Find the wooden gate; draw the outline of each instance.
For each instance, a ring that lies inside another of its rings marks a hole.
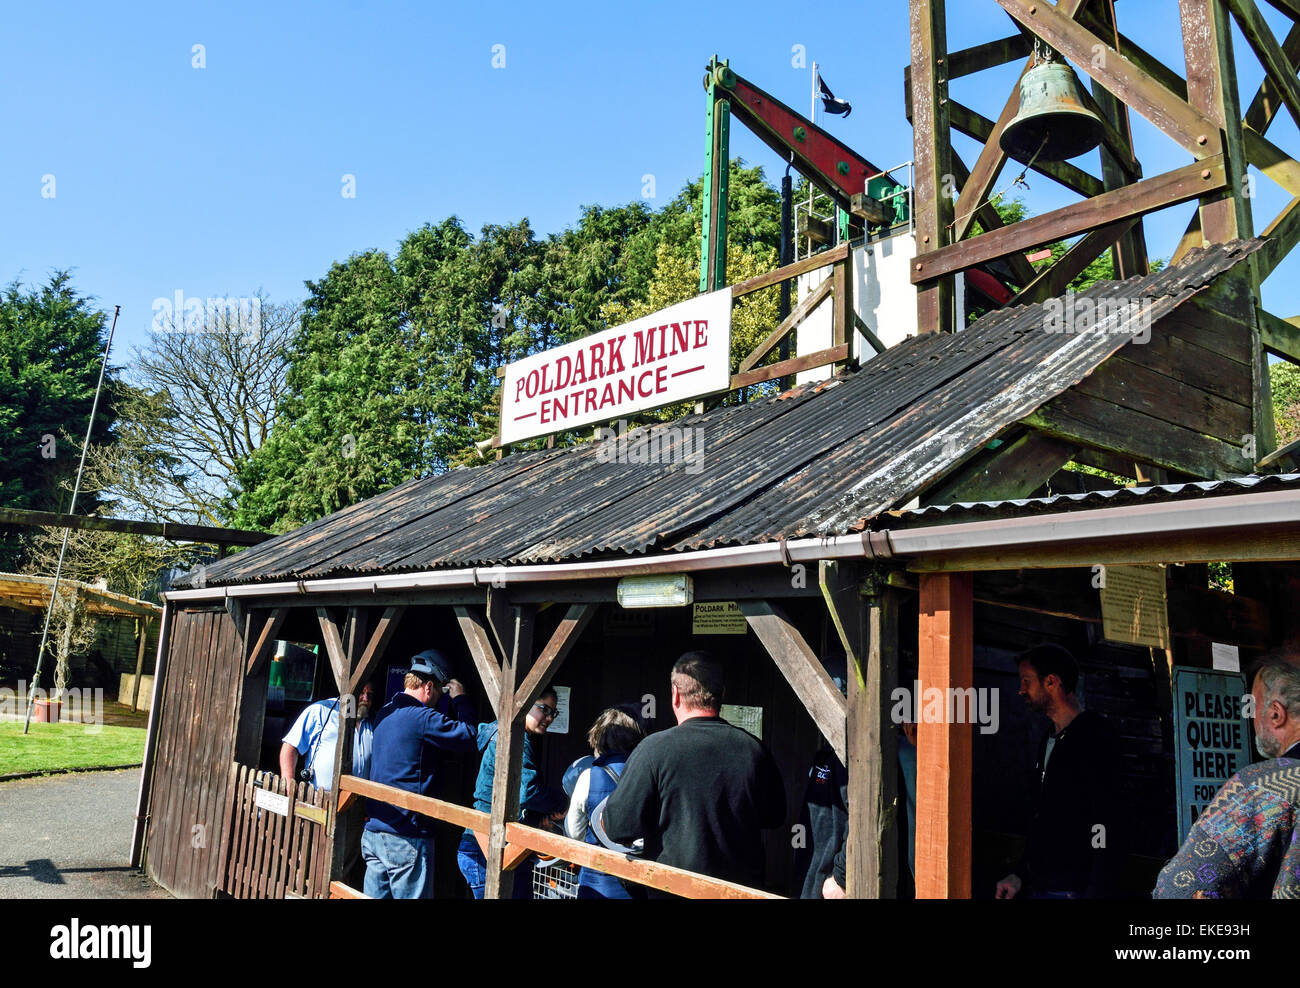
[[[327,898],[324,880],[330,854],[327,825],[329,810],[329,793],[298,781],[290,787],[280,775],[231,762],[225,832],[229,836],[222,849],[218,889],[238,899]]]

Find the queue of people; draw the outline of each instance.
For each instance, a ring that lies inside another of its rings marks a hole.
[[[591,753],[570,766],[560,790],[542,780],[542,745],[559,709],[555,690],[545,687],[525,716],[518,819],[526,824],[564,832],[569,838],[748,886],[765,886],[763,832],[782,825],[787,813],[785,786],[770,750],[756,737],[721,718],[724,679],[721,664],[707,652],[691,651],[678,658],[669,675],[674,728],[649,734],[636,705],[606,707],[586,733]],[[1117,804],[1118,762],[1113,734],[1104,719],[1083,709],[1076,694],[1079,672],[1072,654],[1057,645],[1041,645],[1019,656],[1020,694],[1029,710],[1050,720],[1051,730],[1040,742],[1032,783],[1027,847],[1016,867],[996,885],[996,898],[1091,898],[1113,896],[1126,833]],[[1300,767],[1300,657],[1277,652],[1258,662],[1250,677],[1258,749],[1268,760],[1236,774],[1197,822],[1179,854],[1166,865],[1154,893],[1157,897],[1263,896],[1296,887],[1293,819],[1300,792],[1291,793]],[[480,722],[448,658],[434,648],[413,656],[400,693],[374,713],[375,684],[367,682],[360,695],[352,774],[422,795],[436,794],[440,762],[446,754],[474,752],[479,757],[473,808],[491,812],[499,725]],[[825,742],[812,761],[801,820],[807,840],[796,859],[796,887],[804,898],[844,898],[848,772]],[[425,898],[433,891],[433,822],[428,816],[378,800],[368,800],[361,852],[366,865],[364,891],[370,897]],[[300,755],[307,755],[302,776],[327,788],[335,758],[340,700],[312,703],[299,717],[282,743],[279,766],[287,779],[298,777]],[[578,874],[578,898],[629,899],[657,893],[585,866]],[[487,865],[477,837],[467,829],[457,849],[458,868],[473,898],[483,898]],[[900,741],[900,769],[907,786],[907,843],[914,841],[915,725]],[[532,896],[531,859],[514,868],[513,896]],[[825,661],[833,682],[844,690],[844,658],[832,656]],[[1240,806],[1254,807],[1249,822],[1240,817]]]

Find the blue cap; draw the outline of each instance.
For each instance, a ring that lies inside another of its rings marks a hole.
[[[427,649],[412,657],[409,671],[421,676],[435,678],[441,682],[445,683],[453,678],[453,665],[438,649]]]

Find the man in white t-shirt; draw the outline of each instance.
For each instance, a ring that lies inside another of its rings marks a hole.
[[[292,784],[295,780],[299,754],[306,756],[311,784],[318,789],[331,789],[339,725],[340,698],[330,698],[310,704],[300,714],[282,741],[279,760],[281,775]],[[368,779],[372,748],[374,724],[370,716],[375,694],[374,680],[363,684],[357,699],[357,723],[355,731],[352,775]]]

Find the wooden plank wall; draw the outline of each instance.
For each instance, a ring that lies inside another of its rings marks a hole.
[[[1256,431],[1252,423],[1252,383],[1249,315],[1235,281],[1225,278],[1202,295],[1184,304],[1169,316],[1154,323],[1148,343],[1130,343],[1088,377],[1027,420],[1053,434],[1069,434],[1143,462],[1208,478],[1220,478],[1251,473],[1255,462],[1242,440]]]
[[[146,874],[177,896],[189,898],[211,898],[217,884],[230,767],[233,751],[237,691],[242,681],[239,640],[233,621],[223,609],[177,610],[172,628],[170,656],[163,690],[144,859]]]

